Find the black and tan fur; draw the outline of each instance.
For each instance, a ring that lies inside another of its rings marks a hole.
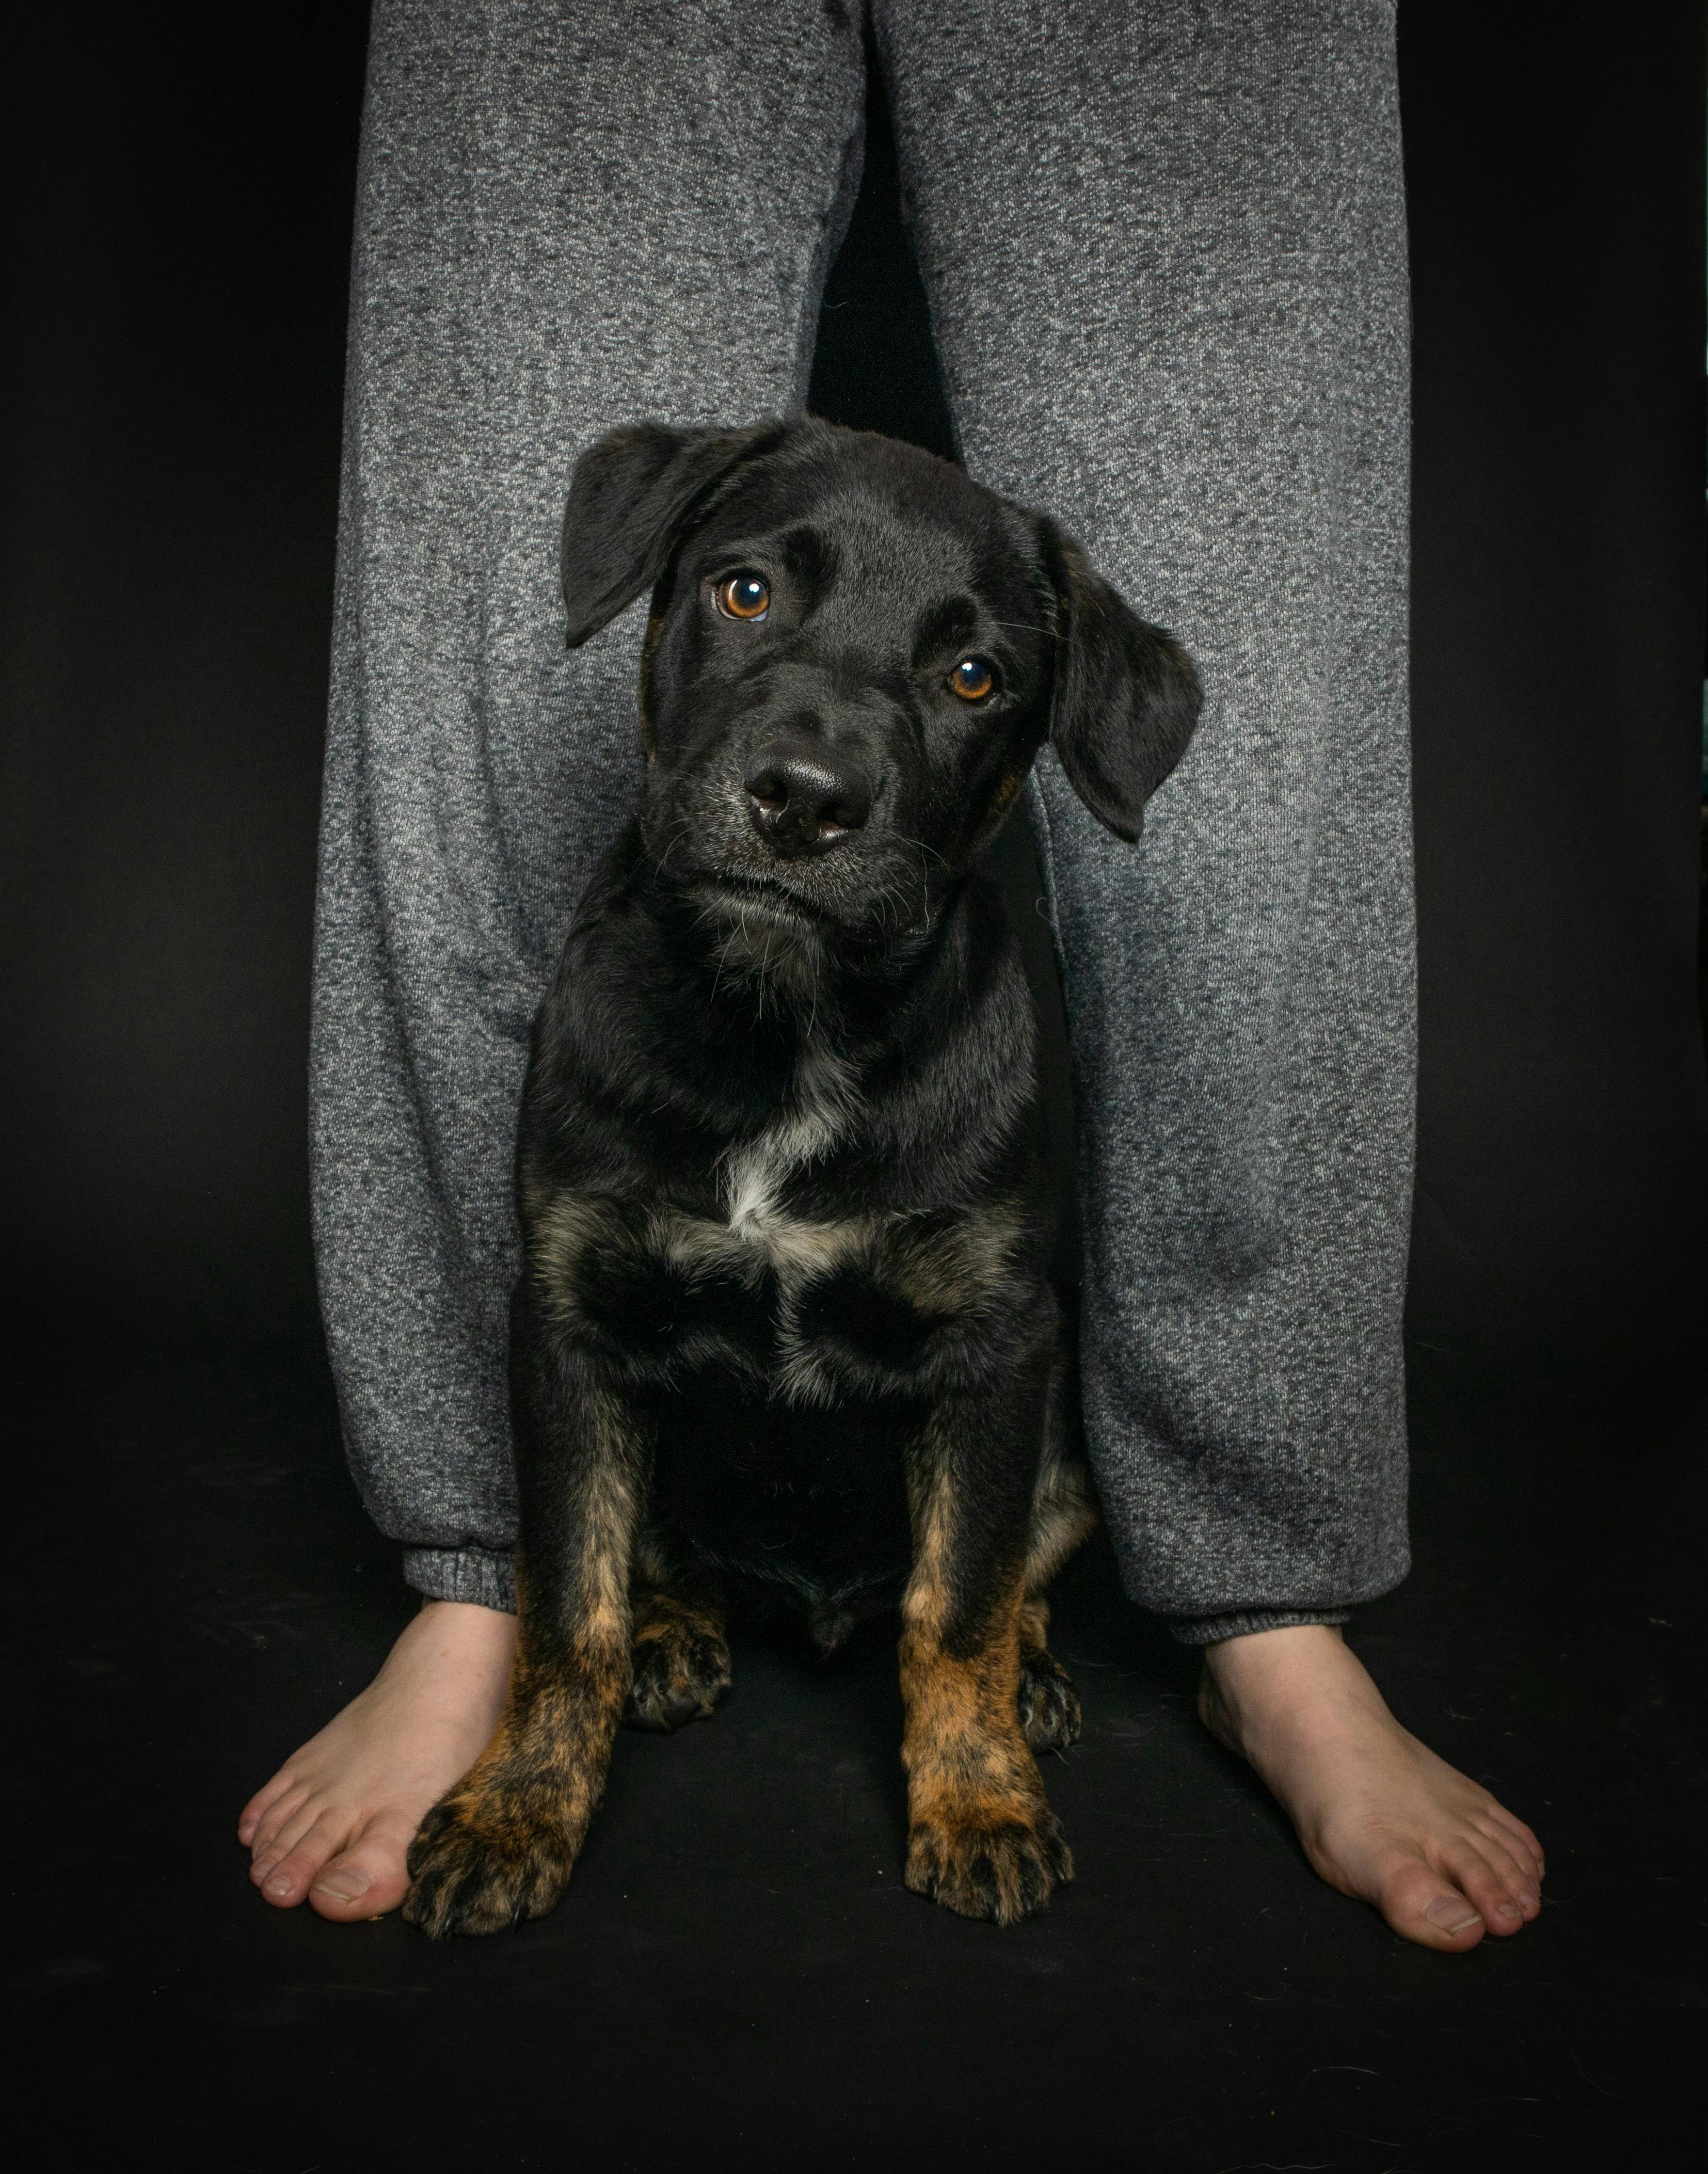
[[[1046,1649],[1045,1588],[1094,1521],[1089,1482],[1066,1426],[1030,1003],[1003,908],[973,864],[1046,738],[1090,810],[1124,839],[1186,745],[1198,706],[1192,667],[1167,635],[1137,619],[1059,531],[913,448],[800,419],[725,433],[642,425],[603,440],[577,467],[565,527],[564,580],[573,645],[652,587],[640,697],[646,771],[639,811],[586,893],[536,1030],[520,1131],[519,1194],[527,1261],[512,1307],[511,1387],[522,1514],[519,1647],[507,1710],[493,1744],[417,1836],[407,1913],[434,1935],[491,1931],[553,1906],[598,1800],[619,1717],[663,1729],[709,1714],[729,1686],[728,1609],[792,1608],[827,1653],[865,1616],[900,1605],[910,1816],[906,1882],[965,1914],[1009,1923],[1040,1907],[1073,1869],[1033,1755],[1078,1733],[1073,1687]]]

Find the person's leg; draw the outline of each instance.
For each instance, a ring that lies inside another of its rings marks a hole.
[[[511,1192],[516,1112],[530,1023],[589,864],[630,809],[637,765],[635,685],[643,605],[573,656],[565,652],[557,532],[572,462],[596,434],[636,417],[734,424],[797,404],[805,391],[824,273],[858,185],[865,79],[857,11],[768,0],[737,10],[580,8],[554,0],[384,0],[375,12],[357,218],[335,645],[317,924],[312,1097],[316,1238],[324,1315],[352,1464],[370,1513],[404,1548],[407,1577],[429,1602],[376,1684],[252,1799],[239,1826],[268,1898],[357,1917],[397,1903],[413,1825],[484,1745],[509,1666],[515,1501],[505,1382],[507,1304],[518,1258]]]
[[[1045,754],[1031,795],[1062,961],[1080,1122],[1087,1259],[1082,1354],[1087,1435],[1130,1592],[1207,1651],[1206,1719],[1256,1764],[1291,1810],[1319,1871],[1378,1904],[1408,1937],[1455,1948],[1534,1913],[1542,1863],[1529,1831],[1401,1732],[1334,1626],[1408,1570],[1401,1319],[1411,1182],[1414,1028],[1406,694],[1408,299],[1392,7],[1381,0],[1169,0],[1068,11],[1001,0],[879,0],[878,20],[913,229],[963,453],[977,479],[1057,514],[1145,617],[1170,626],[1198,659],[1208,696],[1197,739],[1130,849],[1100,831]]]

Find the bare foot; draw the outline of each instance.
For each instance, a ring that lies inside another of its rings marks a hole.
[[[1486,1931],[1511,1935],[1538,1914],[1545,1858],[1530,1828],[1401,1727],[1337,1627],[1311,1625],[1281,1628],[1225,1640],[1207,1648],[1197,1703],[1201,1719],[1223,1744],[1247,1759],[1291,1817],[1311,1865],[1332,1885],[1378,1908],[1395,1932],[1424,1945],[1457,1954],[1476,1945]]]
[[[408,1886],[405,1855],[422,1817],[471,1766],[494,1733],[505,1696],[516,1637],[514,1616],[474,1604],[428,1600],[400,1636],[373,1683],[295,1755],[244,1809],[237,1838],[252,1851],[251,1878],[270,1903],[290,1908],[307,1898],[318,1914],[339,1923],[372,1918],[397,1907]]]

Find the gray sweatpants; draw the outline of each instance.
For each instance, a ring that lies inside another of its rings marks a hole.
[[[1142,614],[1176,630],[1201,663],[1205,720],[1133,850],[1101,832],[1046,754],[1030,803],[1059,937],[1079,1121],[1086,1253],[1082,1362],[1088,1439],[1130,1592],[1192,1641],[1344,1613],[1406,1572],[1401,1317],[1411,1181],[1413,1015],[1406,693],[1407,298],[1392,0],[873,0],[912,228],[960,446],[976,479],[1059,516]],[[423,1593],[510,1606],[516,1505],[504,1378],[507,1298],[518,1263],[511,1164],[528,1026],[589,867],[626,816],[638,774],[635,685],[643,605],[567,655],[555,583],[556,529],[571,463],[597,433],[635,417],[737,424],[803,399],[822,284],[857,192],[863,143],[861,10],[822,0],[586,7],[562,0],[381,0],[376,12],[357,223],[332,713],[326,776],[313,1045],[313,1178],[322,1301],[351,1459],[366,1504]]]

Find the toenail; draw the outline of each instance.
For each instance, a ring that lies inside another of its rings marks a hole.
[[[1429,1906],[1424,1913],[1427,1921],[1446,1933],[1452,1934],[1478,1922],[1480,1914],[1461,1897],[1443,1895]]]
[[[281,1874],[269,1878],[265,1881],[263,1890],[266,1894],[276,1899],[286,1897],[291,1893],[292,1883],[289,1877]]]
[[[354,1901],[367,1892],[372,1884],[370,1876],[352,1866],[329,1874],[316,1882],[315,1891],[342,1901]]]

